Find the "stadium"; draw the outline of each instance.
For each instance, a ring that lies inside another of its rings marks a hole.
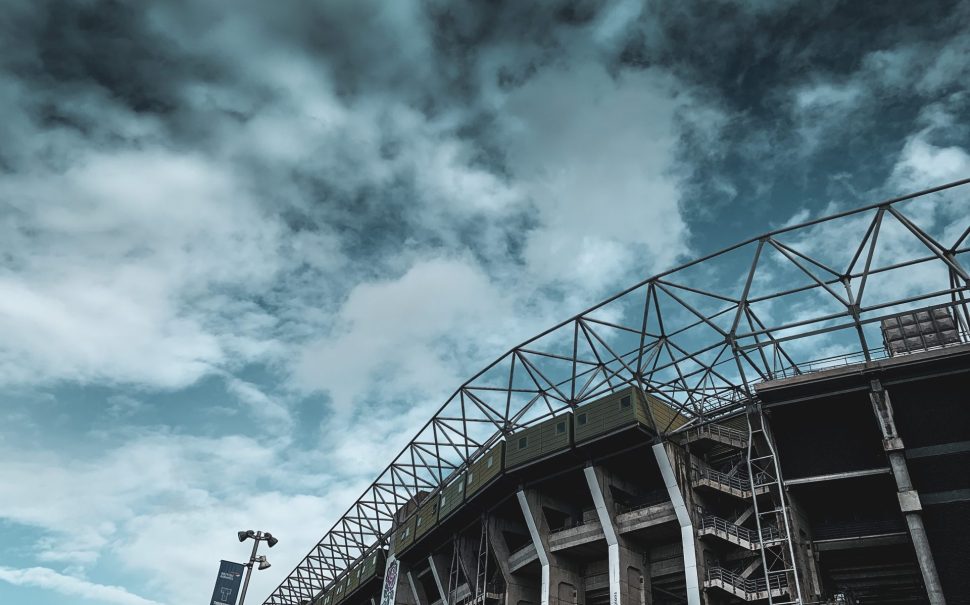
[[[633,605],[764,603],[970,603],[970,404],[968,225],[933,222],[933,209],[966,204],[966,180],[768,232],[643,281],[510,350],[462,385],[267,599],[265,605]]]

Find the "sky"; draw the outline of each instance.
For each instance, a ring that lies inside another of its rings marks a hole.
[[[208,599],[220,559],[246,560],[249,546],[236,541],[237,529],[271,530],[281,543],[267,554],[274,567],[255,573],[247,602],[261,603],[442,402],[467,377],[515,344],[654,273],[781,225],[970,176],[970,4],[954,2],[776,2],[482,1],[155,2],[6,0],[0,16],[0,542],[0,604],[180,605]]]

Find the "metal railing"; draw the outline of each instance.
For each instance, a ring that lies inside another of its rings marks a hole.
[[[792,364],[778,369],[774,369],[768,373],[767,380],[787,378],[802,374],[809,374],[837,368],[846,367],[866,362],[867,351],[870,360],[886,359],[895,355],[885,346],[870,347],[865,351],[859,350],[839,355]],[[932,345],[925,344],[917,349],[896,355],[935,350],[964,345],[970,342],[970,332],[965,324],[965,302],[947,303],[930,306],[917,311],[933,311],[937,309],[947,309],[950,313],[955,325],[955,331],[958,337],[956,341]]]
[[[755,544],[781,539],[783,534],[775,527],[771,526],[766,526],[762,527],[762,537],[759,539],[757,530],[734,524],[722,518],[711,515],[706,515],[701,518],[699,529],[702,531],[706,529],[722,532],[730,536]]]
[[[746,443],[748,436],[747,432],[711,423],[698,426],[687,431],[688,441],[705,434],[730,440],[739,441]]]
[[[786,590],[788,586],[787,573],[769,573],[767,577],[745,578],[739,574],[718,566],[712,566],[707,569],[705,580],[710,581],[720,581],[751,595],[755,595],[772,590]]]
[[[732,475],[704,466],[694,466],[693,469],[695,481],[702,479],[706,479],[712,482],[733,488],[742,491],[750,491],[751,487],[751,483],[746,473],[740,472]]]

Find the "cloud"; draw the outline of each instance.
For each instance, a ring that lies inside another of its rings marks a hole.
[[[228,316],[198,314],[194,301],[204,300],[222,287],[256,287],[266,284],[276,270],[277,224],[248,201],[246,195],[227,172],[199,157],[154,151],[94,153],[56,178],[44,171],[7,177],[0,183],[7,219],[0,226],[0,251],[8,261],[0,275],[0,326],[6,335],[0,354],[0,380],[9,383],[65,380],[142,383],[163,388],[183,387],[228,361],[234,348]]]
[[[123,587],[99,584],[75,577],[62,574],[48,568],[36,567],[21,569],[6,567],[0,567],[0,580],[19,586],[26,586],[37,587],[53,591],[71,597],[78,597],[102,603],[118,605],[160,605],[158,602],[144,598],[130,592]]]
[[[501,134],[509,166],[538,209],[537,226],[529,235],[522,254],[533,279],[563,283],[594,295],[669,265],[687,251],[688,229],[679,212],[679,181],[674,162],[678,143],[677,112],[689,102],[686,94],[677,99],[676,82],[662,71],[623,72],[613,77],[600,66],[592,63],[546,70],[510,93],[503,108],[508,117]]]
[[[492,281],[477,265],[461,258],[437,258],[418,262],[399,278],[361,284],[352,290],[337,315],[336,325],[340,326],[335,334],[309,344],[302,353],[295,377],[304,388],[327,390],[338,408],[345,409],[360,402],[363,394],[414,400],[445,395],[457,387],[468,360],[494,354],[523,332],[517,325],[519,315],[513,306],[514,296]]]
[[[246,548],[236,541],[235,531],[252,528],[273,531],[282,542],[267,554],[276,565],[255,577],[252,590],[268,594],[293,562],[304,555],[310,541],[319,537],[364,488],[365,479],[355,472],[341,478],[310,469],[313,463],[247,438],[232,436],[215,439],[158,434],[135,435],[96,456],[80,459],[42,449],[2,453],[5,461],[0,467],[0,479],[7,488],[0,506],[0,517],[38,530],[39,539],[23,547],[23,556],[33,553],[39,560],[93,568],[95,562],[112,566],[111,577],[142,581],[161,603],[184,603],[209,591],[219,559],[244,559]],[[37,576],[41,571],[5,569],[0,579],[63,592],[96,586],[58,574]],[[91,591],[70,593],[114,603],[143,602],[111,600],[113,593]]]
[[[1,456],[0,475],[8,489],[0,517],[36,530],[27,563],[72,565],[93,575],[114,562],[132,586],[149,586],[170,603],[187,602],[208,591],[217,559],[237,556],[236,529],[254,525],[280,535],[270,571],[257,574],[252,594],[266,594],[461,381],[511,346],[633,281],[788,219],[871,199],[966,171],[966,132],[960,124],[966,41],[959,16],[912,5],[879,7],[869,20],[842,6],[747,3],[655,5],[586,2],[512,3],[499,7],[411,1],[304,6],[243,1],[232,12],[201,3],[173,2],[140,11],[108,3],[15,2],[7,12],[0,48],[0,309],[0,382],[10,393],[107,388],[118,393],[103,399],[117,429],[64,437]],[[198,424],[183,426],[173,407],[138,411],[162,391],[166,400],[200,409]],[[259,436],[205,437],[248,419],[269,428]],[[41,426],[52,405],[7,417],[10,426]],[[227,390],[229,402],[198,399],[207,376]],[[943,204],[923,222],[942,233],[956,206]],[[190,549],[155,537],[191,534],[198,546]]]

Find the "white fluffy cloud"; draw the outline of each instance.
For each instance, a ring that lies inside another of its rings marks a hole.
[[[539,223],[525,246],[525,258],[533,279],[567,284],[595,295],[668,266],[687,251],[688,229],[679,211],[680,194],[674,160],[679,134],[676,122],[677,112],[689,103],[689,95],[676,93],[677,82],[660,70],[610,75],[597,63],[545,71],[509,95],[504,109],[508,115],[508,125],[503,133],[514,173],[538,209]],[[586,83],[581,89],[574,86],[577,80]]]
[[[5,220],[0,223],[0,253],[6,260],[0,274],[0,330],[6,335],[0,350],[0,380],[7,383],[39,383],[56,380],[144,383],[165,388],[185,387],[224,363],[235,347],[233,334],[234,317],[201,313],[194,303],[213,294],[220,287],[244,285],[255,290],[268,283],[276,270],[279,229],[273,217],[263,214],[229,173],[200,157],[155,151],[86,154],[82,161],[57,177],[46,171],[4,178],[0,184],[0,194],[6,202]]]
[[[21,569],[5,567],[0,567],[0,580],[19,586],[29,586],[52,590],[67,597],[76,597],[100,603],[116,605],[161,605],[156,601],[147,599],[132,593],[120,586],[105,585],[91,582],[77,577],[59,573],[48,568],[36,567]]]
[[[240,560],[248,556],[248,546],[239,545],[234,533],[240,529],[268,529],[280,537],[280,545],[266,553],[275,564],[271,571],[254,575],[253,591],[267,595],[290,568],[351,503],[364,487],[361,477],[329,480],[325,494],[301,493],[297,487],[308,469],[286,461],[282,452],[249,439],[234,436],[217,439],[191,438],[160,434],[135,437],[90,459],[78,460],[46,451],[0,452],[6,461],[0,468],[0,482],[7,487],[0,506],[0,517],[41,531],[41,537],[34,546],[40,560],[63,565],[87,567],[99,561],[117,561],[115,575],[144,578],[157,602],[174,604],[193,601],[209,591],[219,559]],[[150,603],[117,587],[94,584],[85,579],[44,569],[0,569],[0,579],[13,583],[40,587],[105,603],[138,604]],[[288,484],[287,494],[277,488]],[[324,479],[317,472],[316,485]]]

